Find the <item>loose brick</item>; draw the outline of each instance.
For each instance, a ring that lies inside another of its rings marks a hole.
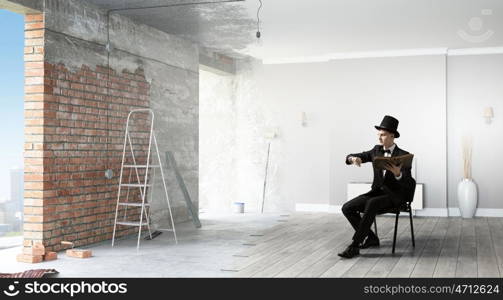
[[[43,256],[45,254],[45,250],[40,248],[30,247],[26,248],[23,248],[23,254],[33,256]]]
[[[79,258],[88,258],[92,256],[92,252],[91,250],[73,249],[70,249],[66,250],[66,255],[70,257]]]
[[[33,255],[22,254],[18,254],[16,258],[16,259],[18,262],[31,263],[39,263],[43,261],[43,256],[41,255],[37,255],[33,256]]]
[[[48,253],[47,251],[43,257],[43,260],[46,261],[56,260],[57,258],[57,252],[55,252],[49,251]]]

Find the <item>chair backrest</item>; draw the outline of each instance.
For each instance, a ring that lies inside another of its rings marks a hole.
[[[414,178],[411,178],[411,190],[409,194],[407,196],[406,202],[408,202],[412,203],[414,198],[416,186],[416,182]]]

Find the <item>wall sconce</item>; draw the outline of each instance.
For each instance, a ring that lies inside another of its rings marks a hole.
[[[493,116],[494,118],[493,108],[491,107],[486,107],[484,110],[484,112],[483,117],[485,118],[485,122],[488,124],[490,124],[492,121]]]
[[[301,119],[303,128],[304,127],[308,126],[307,125],[307,117],[306,112],[302,112]]]

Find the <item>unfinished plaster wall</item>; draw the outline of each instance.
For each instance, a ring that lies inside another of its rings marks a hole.
[[[236,168],[236,110],[234,90],[234,76],[229,75],[220,75],[210,71],[200,70],[200,150],[199,154],[200,160],[200,208],[204,211],[231,211],[233,202],[238,201],[237,194],[238,190],[235,179],[239,172]]]
[[[59,249],[60,240],[70,240],[82,245],[110,239],[114,216],[126,115],[130,109],[150,107],[155,111],[155,124],[161,158],[164,162],[167,149],[173,152],[195,207],[198,203],[198,51],[195,44],[130,20],[114,13],[108,20],[106,12],[79,1],[46,0],[44,8],[44,20],[39,27],[27,29],[27,40],[36,40],[41,48],[29,58],[38,60],[31,70],[33,78],[27,78],[27,110],[33,109],[33,125],[27,125],[28,134],[33,135],[30,155],[38,161],[26,162],[27,175],[33,176],[33,184],[28,183],[25,197],[30,199],[27,209],[33,211],[33,219],[25,223],[25,239],[43,240],[50,248]],[[188,217],[182,194],[171,171],[166,169],[169,193],[174,209],[175,221],[186,221]],[[159,188],[154,193],[154,222],[161,224],[167,221],[167,207]],[[110,167],[114,172],[113,179],[106,179],[103,172]],[[110,36],[110,56],[108,60],[106,46]]]

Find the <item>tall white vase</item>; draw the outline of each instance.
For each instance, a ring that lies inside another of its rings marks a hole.
[[[470,179],[464,178],[459,182],[457,194],[458,198],[458,203],[461,215],[464,218],[471,218],[475,215],[477,204],[477,191],[475,183]]]

